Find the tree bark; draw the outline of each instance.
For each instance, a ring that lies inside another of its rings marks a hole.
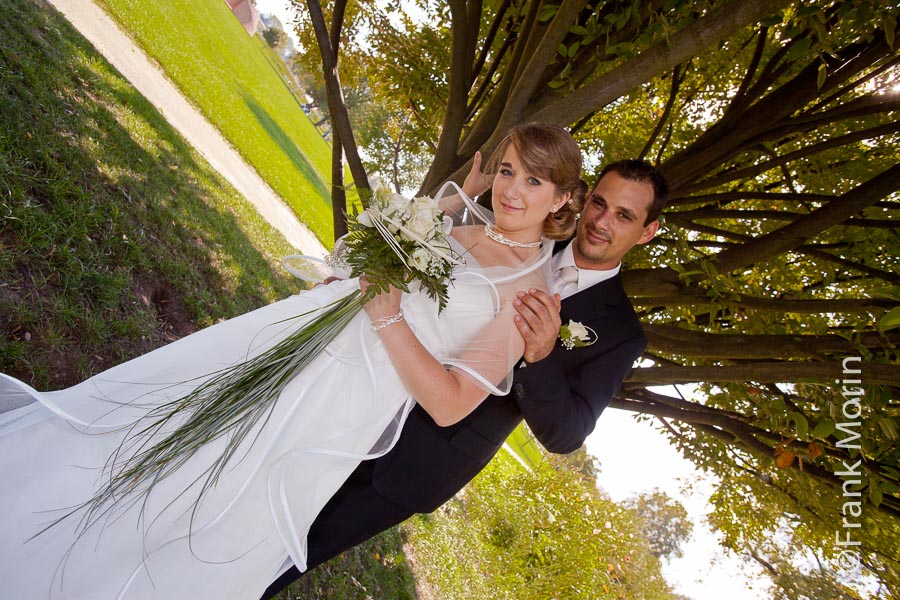
[[[664,366],[634,369],[626,381],[650,386],[699,382],[716,383],[736,382],[779,383],[797,382],[807,380],[834,381],[844,378],[841,362],[773,362],[769,361],[723,366]],[[866,384],[879,384],[896,385],[900,378],[900,365],[869,363],[862,363],[860,379]]]
[[[780,359],[807,358],[826,359],[829,354],[853,355],[858,352],[857,345],[838,335],[787,335],[715,334],[668,325],[654,324],[645,324],[643,328],[647,337],[649,347],[672,354],[704,359]],[[858,342],[861,346],[876,348],[883,342],[877,334],[870,332],[863,335]]]
[[[322,64],[327,96],[332,122],[333,133],[337,132],[346,156],[349,167],[357,189],[369,189],[369,182],[361,161],[350,124],[349,117],[344,99],[337,68],[336,49],[332,44],[325,21],[321,6],[318,0],[306,0],[312,23],[322,59]],[[343,0],[337,4],[345,4]]]

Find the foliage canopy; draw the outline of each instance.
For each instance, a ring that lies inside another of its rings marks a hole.
[[[330,47],[346,87],[366,96],[368,108],[349,115],[372,169],[400,189],[420,180],[426,193],[447,179],[461,180],[475,151],[489,152],[512,124],[540,119],[568,126],[581,143],[592,170],[614,159],[641,157],[659,166],[673,190],[663,227],[655,241],[627,255],[624,283],[644,323],[650,347],[611,405],[659,421],[681,453],[720,479],[713,518],[727,545],[765,567],[782,598],[894,596],[900,588],[900,460],[897,388],[900,383],[896,254],[900,73],[895,35],[898,7],[875,0],[801,2],[784,0],[738,1],[665,0],[550,3],[524,0],[421,2],[416,20],[400,12],[400,3],[329,3],[322,14],[330,15]],[[849,532],[858,545],[859,569],[841,570],[836,538]],[[320,4],[300,1],[300,37],[316,48],[306,7]],[[841,527],[848,519],[859,524],[854,530]]]

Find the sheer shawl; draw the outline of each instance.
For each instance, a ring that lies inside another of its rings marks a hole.
[[[546,291],[553,244],[552,240],[544,239],[537,248],[516,248],[502,245],[489,239],[484,232],[485,225],[495,223],[494,214],[467,197],[456,184],[449,182],[441,187],[436,198],[453,226],[452,236],[465,263],[458,276],[455,285],[483,286],[489,289],[494,302],[493,319],[484,325],[457,356],[443,363],[448,366],[469,376],[490,394],[503,395],[509,393],[512,383],[512,369],[524,353],[524,343],[514,324],[513,318],[516,313],[512,305],[517,292],[534,288]]]

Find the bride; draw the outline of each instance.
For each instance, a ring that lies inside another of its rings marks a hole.
[[[43,393],[0,373],[0,407],[19,406],[0,414],[0,584],[7,598],[134,599],[258,598],[269,583],[291,563],[305,569],[305,533],[319,511],[361,460],[377,456],[391,448],[414,401],[419,402],[438,424],[451,424],[464,417],[489,395],[509,392],[512,368],[524,352],[524,343],[514,324],[512,304],[519,289],[546,288],[545,270],[554,240],[570,237],[584,196],[580,152],[571,137],[561,128],[540,123],[514,127],[490,159],[493,216],[459,193],[441,203],[447,211],[457,203],[459,222],[480,223],[454,226],[449,239],[464,264],[455,269],[448,305],[439,316],[436,303],[423,292],[401,293],[395,289],[375,296],[314,362],[291,378],[269,414],[243,440],[212,488],[204,489],[203,473],[223,449],[228,436],[211,440],[147,493],[122,494],[99,519],[88,519],[82,507],[110,477],[128,454],[160,439],[131,441],[130,433],[144,428],[150,409],[192,391],[204,377],[221,368],[257,356],[305,323],[296,317],[369,285],[362,277],[321,286],[209,328],[99,374],[69,389]],[[477,160],[462,190],[473,196],[487,188]]]

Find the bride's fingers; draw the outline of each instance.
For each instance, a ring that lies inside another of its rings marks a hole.
[[[526,362],[532,363],[543,359],[550,353],[555,345],[559,330],[558,295],[551,296],[541,290],[531,289],[528,293],[519,292],[513,304],[518,313],[514,319],[515,324],[523,338],[526,345],[524,356]]]
[[[394,316],[399,312],[402,298],[402,292],[398,289],[392,286],[388,286],[388,290],[379,292],[366,302],[363,308],[372,320]],[[372,284],[364,277],[360,277],[360,289],[364,294]]]
[[[482,156],[480,152],[476,152],[473,158],[472,164],[463,185],[463,191],[470,197],[475,197],[485,192],[492,185],[493,176],[484,174],[481,169],[482,167]]]

